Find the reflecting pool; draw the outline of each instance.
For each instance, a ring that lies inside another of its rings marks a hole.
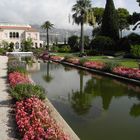
[[[44,87],[47,92],[47,96],[52,103],[58,111],[72,128],[75,132],[80,138],[82,140],[136,140],[140,138],[140,87],[118,81],[109,77],[105,77],[84,71],[61,65],[62,64],[48,63],[41,63],[38,71],[33,71],[31,74],[33,80],[38,84]]]

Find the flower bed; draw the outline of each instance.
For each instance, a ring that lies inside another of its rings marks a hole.
[[[13,87],[14,86],[18,84],[28,83],[32,83],[31,82],[27,76],[18,72],[11,72],[13,73],[9,73],[8,78],[10,85],[11,86]]]
[[[56,56],[50,56],[50,60],[53,60],[60,61],[64,59],[64,57]]]
[[[79,64],[79,59],[75,58],[70,58],[66,60],[68,62],[74,64]]]
[[[60,128],[55,122],[52,118],[49,113],[49,110],[42,101],[37,98],[32,97],[32,98],[19,102],[16,103],[16,120],[19,130],[21,133],[23,137],[23,140],[61,140],[68,140],[68,138],[63,132]]]
[[[86,62],[82,65],[89,68],[101,69],[100,70],[104,68],[105,64],[102,62],[88,61],[90,62]]]
[[[113,69],[113,72],[117,74],[131,78],[140,79],[140,70],[139,69],[129,68],[121,67],[117,67]]]
[[[28,76],[22,73],[13,71],[10,73],[9,71],[8,75],[8,79],[11,87],[11,95],[17,100],[21,100],[17,102],[16,103],[15,109],[16,115],[16,120],[18,128],[23,140],[69,140],[69,138],[57,124],[50,114],[50,112],[48,108],[43,101],[39,99],[44,99],[44,95],[43,97],[44,92],[42,88],[36,85],[33,85],[31,81],[29,80]],[[13,69],[12,64],[11,67]]]

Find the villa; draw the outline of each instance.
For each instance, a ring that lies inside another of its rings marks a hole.
[[[28,40],[26,39],[31,38],[33,43],[33,47],[36,48],[42,47],[43,45],[43,41],[40,40],[40,33],[35,29],[31,26],[26,24],[16,24],[4,23],[0,23],[0,42],[1,46],[0,47],[4,47],[2,42],[5,41],[9,43],[13,42],[14,44],[14,49],[15,51],[19,51],[22,47],[22,41],[24,40]]]

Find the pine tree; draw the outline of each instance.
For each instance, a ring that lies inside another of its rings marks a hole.
[[[101,35],[110,37],[111,38],[115,40],[115,41],[119,39],[119,32],[118,21],[117,12],[116,12],[113,0],[106,0],[106,5],[105,10],[103,16],[102,24],[101,29]]]

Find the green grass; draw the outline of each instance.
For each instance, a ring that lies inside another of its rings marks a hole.
[[[90,61],[95,61],[110,62],[117,62],[121,64],[123,66],[131,68],[138,68],[138,63],[140,63],[140,61],[139,61],[135,59],[131,59],[119,58],[115,57],[113,58],[108,58],[108,56],[91,56],[89,57],[85,57]],[[59,56],[63,56],[63,57],[67,55],[71,55],[75,57],[76,55],[77,57],[77,53],[54,53]]]

